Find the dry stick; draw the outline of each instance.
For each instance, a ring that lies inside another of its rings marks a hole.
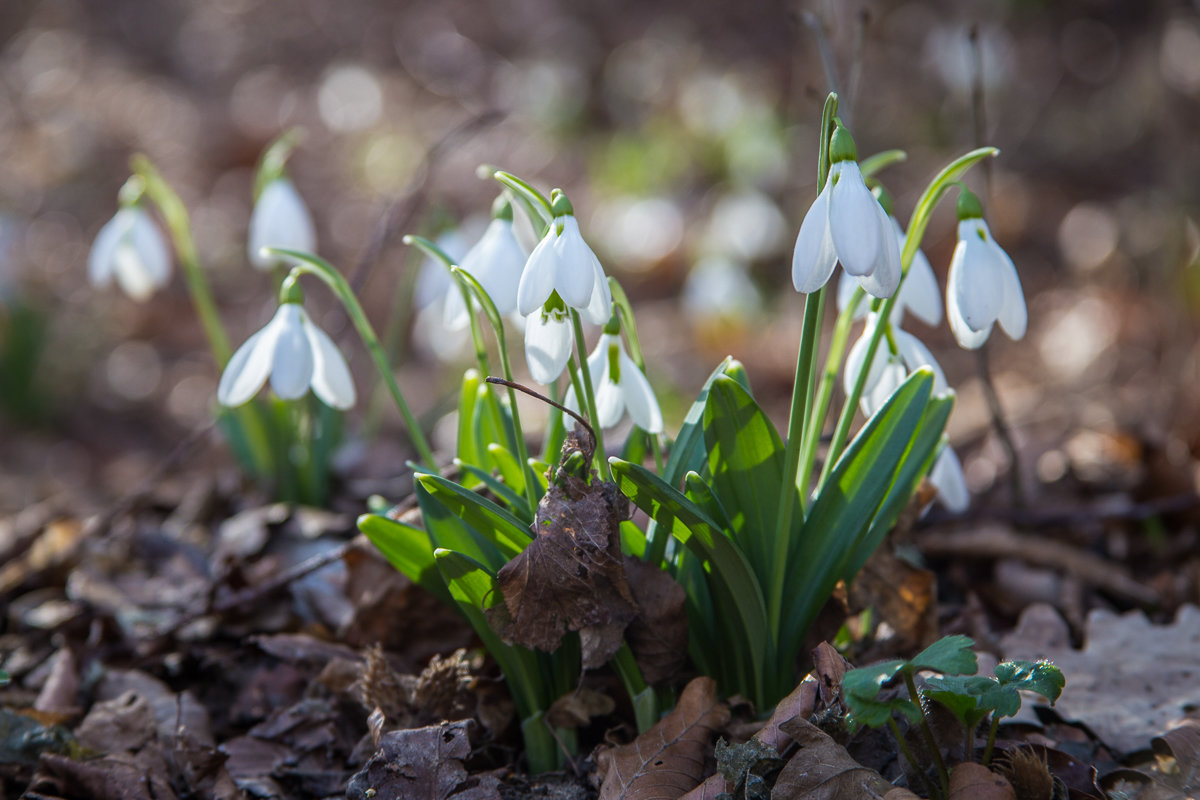
[[[984,394],[989,410],[993,427],[1004,449],[1010,465],[1009,474],[1010,489],[1014,507],[1023,508],[1027,505],[1019,456],[1010,428],[991,375],[987,341],[976,352],[976,363]],[[980,45],[978,24],[973,24],[968,35],[973,60],[972,97],[972,113],[976,148],[982,146],[986,135],[982,50]],[[990,159],[983,163],[985,188],[983,193],[986,200],[990,202],[992,193],[992,170]]]
[[[502,385],[520,391],[541,401],[571,416],[586,429],[591,440],[591,448],[594,452],[597,445],[597,439],[593,428],[585,418],[574,411],[546,396],[521,384],[497,377],[489,376],[485,378],[486,383]]]
[[[820,56],[826,75],[829,92],[842,96],[836,63],[822,22],[817,15],[810,11],[800,11],[799,16],[800,21],[811,30],[817,43]],[[845,111],[840,115],[845,125],[850,126],[852,114],[850,104],[843,99],[842,103],[845,107]]]

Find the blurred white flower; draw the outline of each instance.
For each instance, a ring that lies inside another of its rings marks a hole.
[[[986,223],[980,216],[961,219],[958,226],[958,242],[951,261],[947,285],[946,305],[948,321],[960,345],[967,349],[977,349],[987,340],[996,321],[1013,340],[1023,338],[1027,325],[1027,310],[1019,278],[1013,261],[994,240]]]
[[[261,252],[266,246],[309,253],[315,252],[316,245],[315,227],[309,211],[290,180],[281,177],[270,181],[261,191],[251,215],[248,236],[248,254],[252,264],[258,269],[268,270],[279,264],[287,264],[287,260]]]
[[[937,395],[944,394],[949,388],[943,372],[930,351],[915,337],[893,324],[891,330],[897,353],[890,353],[886,339],[880,341],[873,360],[867,369],[867,376],[860,402],[860,408],[868,418],[878,410],[913,371],[923,367],[929,368],[934,374],[933,394]],[[871,315],[862,335],[851,348],[846,360],[844,370],[844,389],[849,395],[860,371],[864,368],[866,352],[875,325],[880,323],[877,315]]]
[[[502,316],[513,314],[517,307],[517,290],[526,261],[526,255],[515,236],[511,219],[495,218],[489,224],[483,235],[461,260],[459,266],[477,280],[488,294]],[[461,292],[454,286],[447,290],[443,310],[443,323],[448,330],[463,330],[469,323],[466,305]]]
[[[894,325],[899,325],[903,320],[905,312],[909,311],[930,326],[939,325],[942,315],[942,303],[939,286],[931,265],[922,250],[918,249],[900,288],[890,319]],[[838,311],[845,309],[859,284],[846,273],[839,278],[838,293]],[[905,234],[898,221],[889,215],[890,224],[896,238],[898,249],[903,250]],[[854,314],[856,319],[865,316],[868,312],[869,303],[860,303]]]
[[[144,208],[136,205],[120,209],[113,218],[99,230],[89,255],[88,266],[89,281],[95,286],[104,287],[114,279],[124,292],[135,300],[143,301],[166,283],[170,277],[171,265],[168,245],[163,235]]]
[[[302,397],[310,388],[317,397],[331,407],[342,409],[350,408],[355,402],[355,388],[345,359],[329,337],[314,324],[300,303],[284,302],[270,321],[241,345],[231,358],[221,378],[218,389],[218,400],[224,406],[235,407],[246,403],[258,392],[269,377],[272,389],[281,399],[292,400]]]
[[[561,374],[569,359],[573,343],[573,330],[570,318],[566,310],[561,304],[553,308],[548,304],[527,317],[525,325],[525,347],[527,363],[532,379],[540,384],[547,385],[553,383]]]
[[[949,511],[956,514],[964,512],[969,507],[970,497],[960,461],[951,447],[946,445],[934,463],[928,478],[938,491],[937,500]]]
[[[584,317],[595,324],[605,324],[611,313],[611,293],[600,262],[581,235],[576,217],[571,213],[556,215],[547,232],[530,255],[519,282],[517,297],[518,312],[527,317],[537,311],[556,291],[566,305],[581,312]]]
[[[824,186],[804,218],[796,240],[792,268],[793,284],[797,291],[808,294],[817,291],[827,283],[838,260],[847,272],[855,276],[865,291],[875,297],[886,298],[895,292],[900,280],[900,253],[888,215],[867,186],[857,163],[853,139],[839,124],[831,139],[830,150],[832,164]]]
[[[610,428],[617,424],[626,410],[635,424],[652,434],[663,432],[663,422],[660,408],[647,378],[625,351],[619,334],[603,333],[587,361],[595,397],[597,418],[594,422],[602,428]],[[564,403],[568,408],[579,411],[578,400],[572,387],[567,393]]]
[[[728,318],[741,319],[750,317],[761,309],[762,301],[759,293],[745,267],[740,263],[722,256],[706,256],[696,263],[685,280],[681,299],[685,310],[690,316],[698,318]]]

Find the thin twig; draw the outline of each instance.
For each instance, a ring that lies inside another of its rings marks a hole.
[[[521,384],[497,377],[489,376],[485,378],[487,383],[502,385],[520,391],[541,401],[571,416],[586,429],[591,440],[591,448],[594,452],[597,445],[597,440],[594,430],[587,420],[579,414],[550,398]]]

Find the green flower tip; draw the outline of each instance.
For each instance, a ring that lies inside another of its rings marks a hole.
[[[512,206],[506,195],[502,193],[493,202],[491,213],[493,219],[498,219],[510,222],[513,222],[513,211]]]
[[[984,217],[981,203],[978,197],[972,192],[964,186],[961,189],[957,204],[957,217],[959,221]]]
[[[894,198],[886,188],[880,183],[874,181],[873,192],[880,204],[889,216],[894,216]]]
[[[857,150],[853,138],[846,128],[837,120],[830,142],[830,163],[833,164],[845,161],[857,161]]]
[[[609,320],[605,325],[603,329],[603,334],[616,335],[620,334],[621,326],[618,313],[613,313]]]
[[[573,206],[567,197],[561,190],[556,188],[551,193],[551,213],[555,217],[574,215]]]
[[[279,295],[279,300],[280,304],[293,303],[302,304],[304,296],[302,288],[299,281],[299,275],[295,272],[290,272],[281,284]]]
[[[128,178],[119,191],[118,196],[119,205],[123,208],[131,207],[137,205],[141,200],[146,190],[146,181],[141,175],[133,174]]]

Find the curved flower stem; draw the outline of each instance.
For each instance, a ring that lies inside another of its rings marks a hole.
[[[436,471],[436,460],[430,447],[408,405],[392,371],[385,352],[381,344],[348,282],[330,263],[312,254],[277,248],[267,248],[269,252],[300,261],[291,272],[313,274],[324,282],[343,305],[369,352],[395,403],[403,418],[411,440],[424,466],[432,471]]]
[[[224,369],[232,353],[228,336],[217,309],[211,289],[200,263],[186,207],[178,195],[146,156],[139,154],[132,157],[131,166],[134,176],[142,182],[145,193],[159,210],[167,226],[193,306],[199,318],[219,374]],[[259,404],[254,406],[219,412],[233,421],[237,432],[243,435],[254,474],[262,478],[285,481],[287,469],[276,470],[267,429],[266,412]]]
[[[570,307],[569,312],[571,317],[576,348],[578,354],[578,366],[584,393],[581,397],[577,391],[577,398],[582,397],[586,402],[587,416],[595,432],[596,448],[593,455],[598,474],[604,479],[612,479],[604,449],[603,436],[597,413],[595,395],[586,354],[581,317],[576,309]]]
[[[901,257],[902,274],[900,287],[906,278],[911,264],[918,250],[936,204],[967,169],[985,158],[997,155],[1000,151],[992,146],[973,150],[947,165],[929,184],[918,201],[910,220]],[[867,372],[865,368],[858,376],[841,412],[818,485],[822,485],[832,470],[846,445],[853,420],[865,387]],[[876,325],[864,356],[864,365],[872,364],[887,325]],[[884,301],[878,313],[881,320],[889,320],[899,293],[899,289]]]
[[[834,329],[819,386],[816,393],[816,402],[809,416],[801,449],[799,475],[805,481],[805,485],[801,492],[801,502],[807,499],[807,478],[811,475],[815,462],[817,449],[832,396],[833,390],[845,351],[854,317],[855,310],[865,294],[859,286],[846,309],[839,314]]]

